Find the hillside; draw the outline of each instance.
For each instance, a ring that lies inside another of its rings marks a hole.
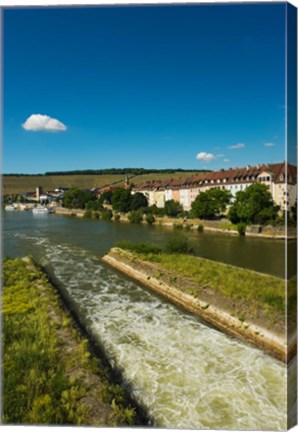
[[[42,186],[45,191],[49,191],[59,187],[63,187],[67,188],[75,186],[75,187],[84,188],[102,187],[102,186],[114,184],[119,186],[124,183],[126,177],[122,174],[100,174],[102,175],[86,174],[84,175],[80,174],[74,175],[66,174],[64,175],[3,175],[2,180],[2,188],[3,194],[17,194],[25,192],[34,191],[37,186]],[[174,173],[153,173],[134,176],[129,176],[131,183],[137,184],[143,181],[151,180],[166,179],[171,177],[175,178],[182,177],[188,177],[197,174],[197,172],[176,172]]]

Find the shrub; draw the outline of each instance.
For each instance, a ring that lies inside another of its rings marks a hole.
[[[237,224],[237,230],[240,236],[244,236],[246,231],[246,227],[247,225],[245,223],[241,222]]]
[[[145,218],[146,222],[149,224],[153,224],[155,222],[155,218],[153,214],[152,213],[148,213]]]
[[[84,214],[84,218],[92,218],[93,213],[91,209],[86,209],[88,210],[85,210]]]
[[[173,225],[174,230],[175,229],[179,229],[177,230],[182,229],[183,229],[183,225],[180,223],[176,224],[175,222]]]
[[[138,243],[134,244],[130,241],[121,241],[123,242],[118,242],[116,243],[116,247],[118,247],[122,249],[129,250],[133,252],[144,254],[158,254],[162,252],[162,251],[161,247],[148,243]]]
[[[141,210],[133,210],[135,211],[131,211],[128,216],[128,220],[132,223],[137,224],[141,223],[143,219],[143,214]]]
[[[183,236],[178,236],[180,237],[173,237],[168,240],[165,246],[165,251],[166,253],[175,254],[186,254],[191,253],[194,251],[193,250],[190,246],[187,237]]]
[[[113,215],[113,213],[111,209],[108,209],[106,208],[102,210],[101,215],[102,220],[106,221],[110,221],[112,219]]]
[[[203,232],[204,230],[204,226],[201,224],[199,224],[197,229],[199,233],[200,232]]]
[[[93,215],[95,219],[99,219],[100,217],[100,213],[98,211],[94,211]]]
[[[120,219],[120,214],[119,213],[115,213],[114,215],[114,219],[115,221],[119,221]]]
[[[166,215],[170,216],[171,217],[176,217],[179,213],[183,212],[183,208],[181,204],[176,201],[173,200],[173,199],[165,202],[165,207],[164,207]]]

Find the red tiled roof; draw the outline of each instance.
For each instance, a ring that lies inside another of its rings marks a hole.
[[[212,180],[222,184],[225,179],[227,183],[233,183],[237,181],[247,182],[256,181],[258,175],[265,171],[267,171],[273,174],[273,181],[276,183],[285,181],[279,180],[279,176],[283,174],[285,180],[286,170],[287,167],[288,181],[292,184],[296,184],[297,168],[293,165],[283,162],[281,163],[269,164],[265,164],[254,166],[250,166],[217,171],[206,173],[200,173],[191,177],[185,178],[167,179],[169,180],[145,182],[138,185],[133,189],[151,189],[160,187],[161,188],[175,189],[183,187],[197,186],[205,183],[206,179],[208,183]]]

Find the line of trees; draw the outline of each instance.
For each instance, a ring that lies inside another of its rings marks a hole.
[[[190,212],[184,211],[182,205],[176,201],[172,200],[166,201],[164,208],[160,208],[155,205],[149,206],[147,197],[143,194],[139,192],[132,194],[130,189],[117,188],[113,191],[106,191],[97,199],[95,193],[88,191],[84,191],[77,188],[71,188],[65,194],[63,200],[63,206],[69,208],[78,208],[85,209],[91,215],[92,211],[101,212],[103,219],[111,219],[115,214],[115,218],[120,218],[120,214],[129,214],[129,220],[134,223],[140,222],[145,218],[149,224],[155,222],[155,216],[167,216],[171,217],[196,218],[210,220],[214,220],[219,219],[223,216],[227,217],[232,224],[239,225],[239,231],[244,232],[247,225],[252,224],[275,224],[283,220],[280,214],[280,207],[275,205],[270,192],[266,186],[259,183],[255,183],[244,190],[237,193],[234,199],[229,191],[215,187],[199,194],[193,203]],[[294,220],[296,213],[295,205],[292,209],[292,214],[291,218]],[[107,204],[110,208],[106,208]]]
[[[264,225],[269,223],[274,224],[279,221],[280,217],[279,215],[280,207],[274,204],[271,193],[266,185],[259,183],[255,183],[246,188],[245,190],[237,192],[234,200],[232,202],[232,194],[228,191],[217,188],[213,188],[204,192],[200,193],[192,204],[191,212],[193,216],[202,219],[217,219],[222,215],[226,213],[228,206],[230,206],[228,211],[227,216],[231,223],[239,225],[239,229],[241,232],[245,231],[245,226],[251,224],[257,224]],[[293,215],[295,213],[292,208]]]
[[[179,168],[175,169],[155,169],[133,168],[108,168],[106,169],[98,169],[94,170],[90,169],[82,170],[60,171],[51,171],[43,173],[34,174],[14,173],[8,173],[3,176],[44,176],[75,175],[127,175],[125,174],[137,176],[148,174],[163,174],[161,173],[169,174],[189,172],[202,173],[206,172],[210,172],[210,170],[198,169],[183,169]]]

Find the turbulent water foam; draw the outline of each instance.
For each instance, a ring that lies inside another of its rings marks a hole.
[[[55,277],[66,289],[87,319],[88,325],[94,336],[103,346],[112,363],[120,369],[125,379],[131,386],[134,396],[148,411],[154,420],[155,426],[168,428],[281,430],[286,428],[286,369],[284,365],[258,350],[207,326],[191,315],[187,314],[112,270],[102,265],[97,258],[86,251],[66,244],[52,244],[49,240],[32,236],[25,236],[26,241],[33,242],[38,251],[39,261],[49,269]]]

